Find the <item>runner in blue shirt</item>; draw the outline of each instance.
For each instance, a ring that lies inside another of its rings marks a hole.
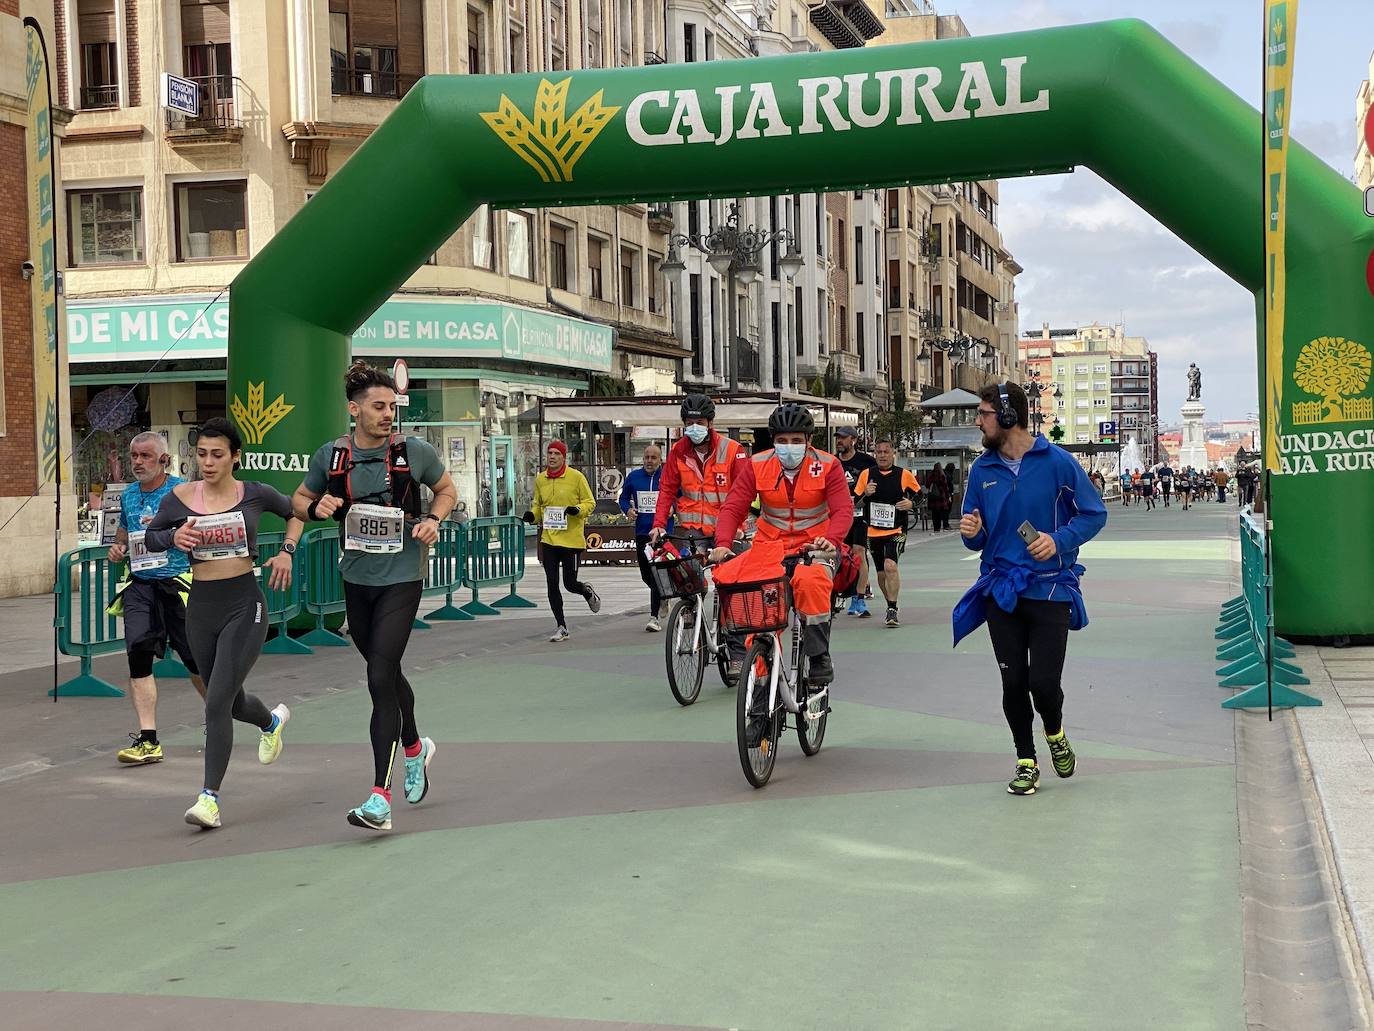
[[[170,461],[164,436],[150,431],[136,435],[130,443],[131,466],[137,482],[129,485],[121,496],[120,525],[108,557],[113,564],[129,559],[129,569],[117,588],[111,614],[123,614],[130,681],[130,695],[139,723],[139,733],[130,735],[134,744],[116,753],[118,761],[125,764],[159,763],[164,757],[157,733],[156,713],[157,689],[152,663],[164,656],[168,642],[192,675],[193,684],[203,699],[206,691],[190,649],[185,622],[185,603],[190,584],[189,563],[186,554],[173,548],[163,552],[149,552],[143,545],[143,535],[163,500],[182,480],[166,472]]]
[[[642,467],[634,470],[626,477],[619,499],[621,512],[635,519],[635,549],[641,576],[650,591],[650,618],[645,628],[647,632],[659,632],[662,628],[661,620],[666,617],[666,604],[660,596],[645,549],[649,542],[656,515],[662,476],[662,455],[659,446],[651,444],[644,451]],[[666,526],[666,531],[672,533],[671,517]]]

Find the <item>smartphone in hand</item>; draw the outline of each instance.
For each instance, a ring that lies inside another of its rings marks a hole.
[[[1039,533],[1027,519],[1017,529],[1018,534],[1028,547],[1039,537]]]

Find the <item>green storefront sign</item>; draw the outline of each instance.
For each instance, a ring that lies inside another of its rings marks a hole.
[[[405,297],[388,300],[353,335],[353,348],[358,354],[422,359],[426,357],[497,358],[604,373],[611,370],[614,333],[609,327],[505,304]],[[72,362],[152,361],[157,359],[226,358],[229,342],[229,302],[204,295],[166,299],[154,297],[67,301],[67,339]]]

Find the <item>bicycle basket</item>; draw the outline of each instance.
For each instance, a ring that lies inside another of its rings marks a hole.
[[[650,562],[650,568],[661,597],[666,599],[698,596],[705,593],[706,585],[703,558],[694,553],[686,557],[679,557],[670,554]]]
[[[722,625],[727,632],[748,634],[782,630],[788,625],[791,603],[788,580],[785,576],[749,583],[726,584],[717,583]]]

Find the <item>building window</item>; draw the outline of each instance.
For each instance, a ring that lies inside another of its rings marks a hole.
[[[549,231],[549,283],[551,287],[562,290],[569,290],[568,269],[568,252],[567,239],[569,231],[567,227],[550,222]]]
[[[119,106],[118,61],[116,18],[114,0],[79,0],[77,11],[79,47],[81,67],[80,107],[84,109],[112,108]]]
[[[695,23],[684,23],[683,30],[683,61],[686,63],[691,63],[696,61],[695,35]]]
[[[804,355],[804,345],[800,329],[803,317],[803,287],[794,287],[794,300],[791,312],[791,332],[795,347],[795,353],[798,358]]]
[[[554,71],[566,69],[567,23],[564,0],[548,0],[548,67]]]
[[[636,34],[634,23],[635,4],[636,0],[615,0],[617,15],[617,42],[619,61],[620,66],[629,66],[633,64],[633,45]]]
[[[661,300],[663,293],[660,288],[661,273],[659,269],[663,260],[662,256],[650,252],[648,259],[648,310],[653,314],[662,314]]]
[[[839,344],[841,352],[848,352],[849,348],[849,338],[847,312],[847,307],[841,304],[838,308],[839,336]]]
[[[588,255],[588,264],[590,275],[590,296],[597,299],[605,300],[603,273],[603,253],[606,242],[589,234],[587,243]]]
[[[863,226],[855,226],[855,239],[854,250],[855,264],[854,268],[855,274],[855,284],[862,284],[864,280],[864,249]]]
[[[1109,400],[1105,398],[1095,398],[1092,403],[1094,408],[1107,408],[1109,405]]]
[[[828,322],[828,308],[824,288],[817,288],[817,300],[818,352],[821,356],[827,353]]]
[[[583,29],[586,40],[585,68],[599,68],[603,66],[603,25],[601,0],[584,0],[583,15]]]
[[[525,34],[526,0],[507,0],[508,28],[507,69],[508,73],[518,73],[526,71],[528,67],[527,43]]]
[[[1083,426],[1089,425],[1091,417],[1083,415],[1078,415],[1076,418],[1076,425]]]
[[[1093,366],[1093,373],[1106,373],[1108,370],[1106,364],[1097,364]]]
[[[701,291],[701,275],[694,273],[689,276],[690,320],[690,340],[692,353],[691,366],[693,376],[700,377],[704,375]]]
[[[509,275],[526,279],[534,279],[532,245],[533,230],[532,225],[532,216],[524,212],[506,211],[506,229],[508,262],[507,269]]]
[[[486,31],[486,21],[483,11],[469,7],[467,13],[467,52],[468,64],[467,71],[472,74],[482,74],[488,71],[486,59],[487,48]]]
[[[1075,401],[1075,408],[1088,408],[1090,404],[1089,399],[1085,398],[1077,398]]]
[[[333,94],[400,98],[424,73],[424,52],[422,0],[329,0],[331,63],[331,90]],[[486,52],[484,16],[478,13],[483,25],[481,51]],[[469,15],[469,48],[472,43],[470,10]]]
[[[73,267],[108,264],[140,263],[144,262],[144,237],[141,189],[69,191],[69,260]]]
[[[855,333],[855,346],[859,360],[859,369],[861,373],[865,370],[865,347],[864,316],[862,312],[856,312]]]
[[[715,60],[715,39],[714,34],[707,29],[704,33],[704,57],[707,62]]]
[[[183,50],[183,75],[198,83],[201,91],[201,118],[222,116],[226,113],[218,110],[222,105],[233,102],[233,65],[230,41],[229,2],[198,2],[194,0],[183,0],[181,7],[181,31]]]
[[[178,183],[174,185],[174,210],[176,226],[177,261],[220,260],[248,257],[246,213],[246,181],[235,181],[200,183]]]
[[[472,237],[472,259],[473,267],[490,270],[494,270],[493,238],[494,234],[494,213],[488,205],[480,205],[470,220],[473,228]]]
[[[638,268],[638,251],[629,247],[622,247],[620,253],[620,303],[625,306],[632,307],[638,307],[636,284]]]

